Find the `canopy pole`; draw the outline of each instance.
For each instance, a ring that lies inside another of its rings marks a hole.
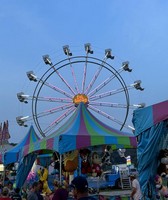
[[[60,186],[62,183],[62,155],[60,153],[59,163],[60,161],[60,167],[59,171],[60,175]]]
[[[5,186],[5,182],[6,172],[6,168],[4,164],[3,178],[3,186]]]

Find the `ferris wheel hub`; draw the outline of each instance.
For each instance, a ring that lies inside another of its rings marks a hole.
[[[73,103],[76,105],[79,105],[81,103],[88,104],[89,103],[87,95],[83,94],[78,94],[76,95],[75,95],[73,99]]]

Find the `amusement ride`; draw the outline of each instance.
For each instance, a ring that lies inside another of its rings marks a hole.
[[[28,95],[23,92],[19,92],[17,95],[19,101],[26,104],[30,101],[32,113],[28,116],[23,116],[21,115],[16,118],[17,122],[20,126],[27,126],[28,123],[33,121],[39,133],[42,138],[49,135],[67,121],[77,109],[79,104],[82,103],[86,106],[88,110],[94,114],[97,118],[111,126],[121,131],[125,128],[135,131],[133,127],[127,123],[127,119],[130,113],[130,109],[141,108],[145,106],[145,103],[135,104],[131,104],[129,91],[134,89],[141,91],[145,90],[141,86],[141,81],[137,80],[132,83],[127,84],[123,74],[127,74],[132,72],[128,61],[122,62],[121,61],[119,69],[114,68],[115,63],[115,57],[113,54],[111,49],[105,49],[103,59],[98,58],[97,56],[93,57],[95,53],[92,48],[90,43],[84,44],[84,55],[74,55],[69,46],[67,45],[63,46],[63,52],[66,57],[54,63],[49,55],[45,55],[42,57],[44,62],[48,67],[46,71],[39,77],[32,71],[28,71],[27,74],[28,79],[36,84],[32,95]]]

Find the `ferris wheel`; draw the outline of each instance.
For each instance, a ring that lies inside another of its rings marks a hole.
[[[111,49],[105,49],[103,59],[93,56],[94,54],[90,43],[84,44],[84,55],[73,55],[68,45],[63,46],[63,55],[67,57],[57,62],[53,62],[49,55],[44,55],[43,58],[44,63],[48,66],[47,70],[39,77],[32,71],[27,72],[27,76],[31,82],[35,82],[34,90],[32,95],[28,95],[23,92],[18,93],[17,96],[20,102],[25,103],[31,102],[31,116],[19,116],[16,118],[17,122],[20,126],[27,126],[27,123],[33,121],[39,132],[42,137],[46,137],[56,130],[68,120],[78,108],[79,103],[83,103],[91,113],[104,123],[119,130],[126,128],[132,129],[134,128],[127,124],[127,120],[130,109],[140,108],[145,106],[145,103],[137,104],[131,104],[129,92],[134,89],[141,91],[145,88],[141,88],[141,81],[137,80],[132,83],[127,83],[124,79],[123,73],[130,73],[133,71],[129,67],[129,61],[122,62],[119,69],[114,68],[113,66],[115,58]]]

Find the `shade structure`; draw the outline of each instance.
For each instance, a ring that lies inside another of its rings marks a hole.
[[[0,164],[3,164],[3,156],[6,151],[8,151],[13,148],[13,145],[12,145],[8,143],[8,144],[1,145],[0,148]]]
[[[168,119],[168,101],[165,101],[149,106],[148,107],[135,110],[133,114],[133,118],[132,120],[135,128],[135,135],[137,136],[142,133],[142,132],[164,120]]]
[[[96,118],[87,108],[88,107],[84,103],[80,103],[76,111],[70,118],[67,122],[51,135],[35,143],[29,144],[23,147],[21,154],[22,157],[32,152],[46,149],[50,149],[58,152],[62,154],[69,151],[86,147],[98,145],[109,144],[114,145],[115,148],[136,148],[137,146],[136,138],[133,133],[122,132],[113,128],[108,126],[101,121]]]
[[[40,139],[36,133],[32,125],[31,126],[28,132],[25,137],[24,137],[20,143],[19,143],[14,147],[8,151],[5,152],[3,157],[3,161],[4,165],[6,165],[12,163],[18,162],[20,153],[22,149],[23,147],[24,149],[24,146],[33,144],[34,143],[37,141],[41,140]]]
[[[156,190],[154,180],[155,177],[157,172],[157,168],[159,164],[158,157],[160,149],[164,149],[168,148],[168,125],[167,127],[168,121],[168,101],[164,101],[159,103],[149,106],[145,108],[141,108],[134,111],[132,120],[135,128],[135,135],[137,136],[138,140],[137,153],[138,165],[139,179],[142,191],[144,195],[145,199],[155,199],[155,192]],[[149,193],[150,195],[152,197],[149,197]]]

